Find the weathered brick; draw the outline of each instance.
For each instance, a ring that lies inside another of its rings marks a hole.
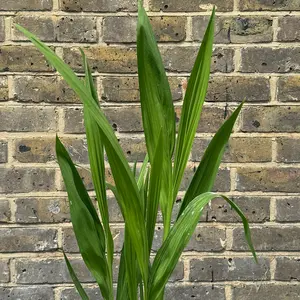
[[[218,228],[214,227],[205,227],[201,226],[196,228],[192,236],[190,241],[184,251],[212,252],[216,252],[223,251],[225,247],[226,241],[226,234],[225,229]],[[153,244],[153,250],[156,251],[160,248],[163,236],[163,228],[158,227],[155,232]]]
[[[279,25],[278,32],[278,41],[291,42],[296,42],[300,41],[300,33],[299,26],[300,18],[298,17],[292,17],[286,16],[284,17],[280,17],[278,27]]]
[[[80,300],[82,299],[79,295],[75,288],[66,288],[62,290],[60,294],[60,300]],[[93,300],[101,300],[103,299],[99,288],[97,287],[94,288],[86,287],[84,289],[86,292],[88,296],[88,299]]]
[[[51,138],[47,137],[43,138],[31,138],[15,139],[15,153],[13,157],[18,161],[23,163],[27,163],[31,162],[36,163],[42,163],[54,161],[56,160],[55,147],[55,137]],[[88,164],[89,159],[88,161],[87,143],[86,139],[74,138],[62,138],[61,140],[64,145],[68,151],[74,163]]]
[[[15,26],[15,24],[19,24],[34,34],[40,39],[44,41],[55,41],[55,29],[54,31],[55,25],[53,17],[37,16],[23,15],[19,15],[14,17],[12,21],[12,40],[17,41],[23,41],[28,40]]]
[[[44,286],[39,287],[31,286],[27,286],[25,287],[1,287],[0,290],[0,298],[4,300],[16,299],[29,300],[54,300],[54,292],[52,287]]]
[[[80,103],[80,101],[76,95],[71,88],[67,85],[65,81],[58,77],[52,76],[15,76],[13,79],[13,88],[14,100],[21,102],[35,102],[58,103]]]
[[[214,186],[213,190],[215,191],[219,191],[226,192],[230,191],[230,170],[228,169],[219,169]],[[186,191],[195,173],[198,166],[199,165],[191,165],[186,168],[182,181],[180,188],[181,191]]]
[[[300,130],[299,117],[300,119],[300,110],[298,106],[266,106],[262,107],[248,107],[243,109],[243,122],[241,130],[244,132],[299,132]]]
[[[252,257],[235,257],[227,258],[212,258],[192,259],[190,262],[190,273],[189,277],[190,281],[229,281],[233,280],[244,281],[264,281],[270,279],[270,262],[268,258],[261,257],[258,259],[259,263],[258,265]]]
[[[8,90],[8,84],[7,77],[1,76],[0,79],[0,102],[3,101],[7,101],[9,97]]]
[[[280,77],[278,81],[278,93],[277,98],[278,96],[278,101],[283,102],[296,102],[300,101],[300,76],[289,76],[287,77]]]
[[[183,47],[161,47],[160,49],[165,67],[167,71],[174,72],[190,72],[194,64],[199,48],[194,46],[187,46]],[[233,71],[234,68],[233,55],[234,54],[233,49],[227,49],[217,48],[213,51],[211,67],[211,72],[223,72],[227,73]]]
[[[10,208],[9,201],[4,199],[0,199],[0,223],[6,223],[10,221],[11,219],[11,213]]]
[[[300,140],[295,138],[286,138],[282,137],[276,139],[277,145],[277,152],[276,161],[278,162],[291,163],[295,163],[300,162],[300,151],[299,153],[300,145]]]
[[[5,39],[5,22],[4,24],[5,20],[4,17],[0,17],[0,41],[4,41]]]
[[[102,80],[103,91],[102,89],[101,99],[105,102],[140,102],[139,89],[138,78],[129,76],[123,77],[117,77],[104,77]],[[183,79],[175,77],[169,77],[168,80],[169,80],[170,88],[172,93],[172,97],[174,101],[181,100],[182,98],[182,83]]]
[[[79,17],[75,16],[69,17],[65,16],[58,19],[57,30],[57,40],[61,42],[76,42],[95,43],[98,39],[96,25],[96,17]]]
[[[292,226],[288,227],[269,227],[255,227],[251,228],[251,232],[253,244],[256,251],[298,251],[300,248],[300,228]],[[232,250],[237,251],[249,251],[249,247],[246,242],[243,228],[234,228],[233,233],[233,243]]]
[[[0,139],[0,163],[5,163],[7,162],[8,154],[8,149],[7,142],[5,141],[1,141]]]
[[[297,284],[290,285],[278,284],[260,284],[258,289],[257,284],[252,284],[250,285],[239,285],[233,287],[233,300],[245,300],[264,299],[281,300],[285,299],[290,300],[299,300],[299,285]]]
[[[207,102],[242,102],[245,98],[247,102],[270,102],[270,84],[268,79],[263,77],[242,77],[238,76],[230,77],[229,76],[223,77],[218,76],[214,76],[210,79],[206,99]]]
[[[215,43],[246,43],[267,42],[271,42],[273,38],[272,19],[264,17],[242,16],[244,17],[219,17],[216,19],[215,38]],[[192,18],[192,39],[194,40],[201,41],[204,36],[209,20],[209,16],[198,16]]]
[[[0,131],[17,132],[41,132],[56,131],[56,124],[57,114],[55,108],[51,107],[6,107],[2,106],[0,109]]]
[[[0,262],[0,267],[1,271],[0,276],[0,281],[1,283],[5,283],[9,282],[10,278],[9,261],[8,259],[1,259]],[[1,295],[1,290],[0,292],[0,297]]]
[[[225,288],[222,286],[216,286],[215,284],[209,285],[173,285],[170,284],[166,286],[166,288],[165,293],[166,291],[165,299],[168,300],[180,299],[183,300],[197,299],[210,300],[225,300]]]
[[[135,17],[105,17],[103,23],[103,40],[108,43],[113,42],[118,42],[129,43],[136,42],[136,27],[137,21]],[[157,40],[161,42],[181,41],[185,40],[186,35],[185,31],[186,21],[186,17],[161,16],[163,17],[149,17],[150,21]]]
[[[57,241],[57,231],[53,229],[21,228],[0,228],[1,235],[0,236],[1,252],[32,252],[51,251],[56,250],[58,246]]]
[[[239,137],[235,137],[230,139],[225,151],[222,161],[225,162],[267,162],[271,161],[272,157],[272,142],[270,138],[244,137],[246,138]],[[194,161],[200,161],[211,139],[195,138],[191,154],[191,159]]]
[[[300,209],[300,200],[297,196],[292,198],[280,198],[276,199],[276,213],[275,220],[279,222],[298,222],[300,221],[300,217],[299,213]]]
[[[136,1],[126,0],[96,0],[87,2],[84,0],[61,0],[60,3],[60,8],[64,11],[74,11],[78,12],[82,11],[87,12],[110,12],[131,11],[136,11],[137,9],[137,3]]]
[[[276,261],[275,280],[284,281],[291,281],[293,280],[300,281],[300,260],[299,258],[291,257],[278,257],[277,256]]]
[[[133,162],[138,161],[142,162],[144,159],[147,151],[146,146],[144,139],[132,137],[129,138],[125,137],[121,137],[119,142],[123,150],[128,161]]]
[[[279,73],[300,72],[300,66],[299,62],[300,58],[300,47],[286,48],[269,48],[249,47],[247,48],[243,48],[241,52],[241,66],[240,71],[247,73],[256,72],[267,73],[274,72]]]
[[[270,197],[252,197],[238,196],[230,197],[240,208],[243,212],[247,218],[249,222],[254,223],[262,223],[266,222],[270,220]],[[241,218],[239,216],[233,208],[223,199],[218,198],[213,200],[210,205],[207,205],[204,209],[200,221],[207,222],[227,222],[231,223],[242,222]]]
[[[25,46],[10,45],[6,46],[0,46],[0,54],[1,52],[0,61],[0,72],[8,71],[15,72],[32,72],[43,71],[48,72],[53,70],[46,61],[42,54],[33,46]]]
[[[0,2],[0,11],[3,10],[8,11],[12,11],[17,10],[15,11],[27,10],[29,11],[34,10],[32,11],[39,10],[45,11],[53,9],[52,8],[53,4],[52,0],[7,0],[9,1]]]
[[[110,219],[110,222],[114,223],[118,223],[123,222],[123,219],[122,214],[117,202],[114,197],[109,197],[108,200],[108,207]]]
[[[15,264],[16,276],[15,281],[21,284],[50,283],[71,283],[72,281],[69,275],[67,268],[63,259],[54,259],[47,259],[16,259]],[[77,275],[79,280],[84,283],[87,282],[95,282],[85,265],[82,259],[76,258],[69,258],[74,270]]]
[[[273,168],[237,168],[237,191],[253,191],[276,192],[283,192],[296,193],[300,192],[300,184],[298,179],[300,175],[300,168]]]
[[[137,49],[125,47],[107,46],[94,46],[96,47],[85,48],[84,51],[87,57],[92,71],[104,72],[111,73],[134,73],[137,71],[136,50]],[[75,71],[83,72],[83,65],[81,55],[77,47],[75,48],[64,48],[63,55],[65,62],[69,64]]]
[[[4,168],[0,168],[0,193],[21,193],[35,191],[35,192],[44,191],[49,191],[55,189],[55,169],[22,168],[16,168],[10,169]]]
[[[15,215],[17,223],[54,223],[69,222],[70,220],[68,199],[51,198],[21,198],[15,200],[16,210]]]
[[[299,4],[298,0],[246,0],[241,0],[240,5],[240,10],[243,11],[256,11],[269,10],[280,11],[285,10],[289,11],[292,10],[300,10]]]
[[[168,11],[172,12],[176,11],[185,12],[206,11],[212,9],[213,5],[216,5],[216,7],[219,12],[222,11],[232,11],[233,9],[233,0],[229,0],[225,1],[221,0],[190,0],[189,2],[185,3],[179,0],[151,0],[150,3],[150,9],[153,11]]]

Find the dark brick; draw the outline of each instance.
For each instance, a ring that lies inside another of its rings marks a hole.
[[[5,168],[0,168],[0,193],[22,193],[35,191],[36,192],[47,191],[54,190],[55,186],[55,169],[22,168],[15,168],[11,169]]]
[[[237,191],[252,191],[275,192],[281,192],[296,193],[300,192],[300,182],[299,184],[300,168],[273,168],[237,168]]]
[[[101,98],[105,102],[139,102],[140,100],[139,94],[138,79],[137,77],[125,76],[127,77],[121,77],[104,77],[102,80],[102,84],[103,88]],[[176,101],[182,99],[182,83],[183,79],[175,77],[169,77],[169,82],[172,94],[173,100]]]
[[[187,46],[183,47],[160,47],[164,64],[167,71],[174,72],[190,72],[195,62],[199,47],[191,46]],[[221,72],[225,73],[232,72],[234,68],[233,55],[234,54],[233,49],[228,49],[216,48],[213,53],[212,58],[211,68],[211,72]]]
[[[1,235],[0,236],[1,252],[32,252],[51,251],[56,250],[58,246],[57,241],[57,231],[53,229],[48,229],[26,228],[0,228]]]
[[[96,47],[85,48],[84,51],[88,59],[92,71],[97,71],[103,73],[135,73],[137,70],[136,52],[135,48],[122,47],[110,46],[111,47],[103,46],[94,46]],[[82,58],[77,46],[76,48],[64,48],[63,55],[65,62],[69,64],[72,69],[76,71],[83,72],[83,67]]]
[[[0,290],[0,298],[4,300],[11,300],[15,299],[15,300],[19,299],[26,300],[54,300],[54,292],[52,287],[45,286],[39,287],[31,286],[28,286],[24,287],[1,287]]]
[[[251,300],[262,299],[283,300],[283,299],[290,300],[299,300],[299,285],[293,284],[294,285],[274,284],[260,284],[258,289],[257,284],[252,284],[250,285],[238,285],[233,288],[233,300]]]
[[[209,285],[171,285],[171,284],[166,286],[166,300],[173,300],[177,299],[186,300],[194,299],[209,300],[225,300],[225,288],[222,286],[216,286],[215,284]]]
[[[108,199],[108,205],[110,220],[110,222],[114,223],[118,223],[123,222],[123,219],[122,214],[117,202],[114,198],[110,197]]]
[[[279,25],[278,34],[278,41],[291,42],[299,42],[300,40],[300,32],[299,28],[300,18],[298,17],[292,17],[287,16],[283,17],[280,17],[278,27]]]
[[[36,163],[42,163],[54,161],[56,160],[55,147],[55,137],[51,138],[29,138],[17,139],[15,142],[15,151],[14,158],[18,161],[23,163],[27,163],[31,162]],[[88,159],[87,144],[86,139],[74,138],[61,138],[62,142],[68,151],[74,163],[84,164],[88,164],[89,160]]]
[[[236,281],[234,280],[243,281],[261,281],[270,280],[270,262],[268,258],[259,257],[259,264],[256,264],[255,260],[251,257],[237,257],[227,258],[212,258],[192,259],[190,262],[190,275],[189,277],[191,281]]]
[[[241,0],[240,5],[240,10],[243,11],[257,11],[266,10],[281,11],[288,10],[286,11],[295,10],[300,10],[298,0],[247,0]]]
[[[0,49],[1,54],[0,59],[0,72],[8,71],[13,72],[32,72],[43,71],[48,72],[53,70],[46,61],[42,54],[33,46],[26,46],[9,45],[5,46],[1,46]]]
[[[133,162],[138,161],[143,162],[144,159],[147,151],[146,146],[144,139],[132,137],[131,138],[123,137],[124,138],[120,138],[120,144],[125,154],[128,161]]]
[[[131,11],[136,11],[137,9],[137,3],[136,1],[126,0],[95,0],[87,2],[84,0],[61,0],[60,3],[60,8],[64,11],[71,11],[82,12],[80,11],[89,12],[110,12]]]
[[[263,17],[242,16],[244,17],[217,17],[216,21],[215,34],[215,43],[246,43],[267,42],[271,42],[273,38],[272,19]],[[198,16],[192,18],[192,39],[194,40],[201,41],[204,36],[209,20],[209,16]]]
[[[300,48],[295,47],[291,48],[268,48],[250,47],[248,48],[243,48],[242,50],[241,67],[240,71],[247,73],[256,72],[267,73],[274,72],[279,73],[300,72],[300,66],[299,62],[300,58]]]
[[[265,138],[247,137],[243,138],[239,137],[235,137],[230,139],[229,143],[225,151],[222,161],[225,162],[268,162],[272,160],[271,145],[272,142],[270,138]],[[204,139],[196,138],[192,149],[191,156],[192,161],[200,161],[210,141],[209,139]]]
[[[17,132],[41,132],[56,131],[56,124],[57,114],[55,108],[51,107],[6,107],[2,106],[0,109],[0,121],[1,119],[0,127],[0,131]]]
[[[136,25],[137,21],[135,17],[125,17],[105,17],[103,23],[103,40],[108,43],[115,42],[120,43],[118,42],[129,43],[136,42]],[[157,40],[161,42],[172,42],[181,41],[185,40],[186,35],[185,31],[186,21],[186,17],[161,16],[163,17],[150,17],[150,21]]]
[[[275,217],[276,221],[281,222],[299,222],[300,220],[300,213],[299,215],[300,207],[300,200],[297,196],[293,198],[280,198],[276,199],[276,215]]]
[[[6,163],[8,158],[8,151],[7,142],[5,141],[0,141],[0,163]]]
[[[213,5],[216,5],[216,7],[219,12],[222,11],[232,11],[233,9],[233,0],[229,0],[225,1],[221,0],[190,0],[189,2],[185,3],[179,0],[151,0],[150,3],[150,9],[153,11],[160,11],[160,10],[168,12],[168,11],[173,12],[175,11],[184,12],[207,11],[208,9],[212,9]]]
[[[270,197],[252,197],[238,196],[230,197],[239,207],[242,210],[249,222],[254,223],[262,223],[266,222],[270,220]],[[206,206],[203,211],[200,221],[207,222],[227,222],[231,223],[242,222],[241,218],[239,216],[233,208],[223,199],[217,198],[212,201],[210,205]]]
[[[55,41],[55,23],[53,17],[37,16],[39,17],[33,16],[24,15],[20,15],[13,18],[12,23],[12,41],[24,41],[28,40],[15,26],[15,24],[19,24],[31,32],[43,41]]]
[[[48,283],[46,284],[57,283],[59,284],[64,283],[71,283],[72,281],[69,275],[67,268],[63,259],[56,259],[51,258],[47,259],[16,259],[15,263],[16,277],[15,279],[17,283],[23,284]],[[74,258],[69,257],[70,261],[79,280],[84,283],[87,282],[95,282],[85,265],[82,259]]]
[[[60,300],[80,300],[82,299],[79,295],[75,288],[66,288],[62,290],[60,294]],[[99,288],[97,287],[92,288],[88,287],[83,288],[86,292],[89,298],[87,299],[92,300],[101,300],[103,299]]]
[[[11,218],[11,214],[9,201],[4,199],[0,199],[0,223],[6,223],[10,222]]]
[[[251,233],[254,247],[256,251],[299,251],[300,247],[300,228],[294,227],[292,226],[288,227],[284,227],[255,227],[251,228]],[[245,239],[243,228],[233,228],[233,245],[232,250],[237,251],[250,251]]]
[[[207,94],[206,99],[207,102],[240,102],[244,100],[248,102],[270,102],[270,84],[268,79],[263,77],[240,77],[236,76],[232,77],[224,76],[223,77],[217,76],[213,76],[210,80]]]
[[[0,262],[0,269],[2,270],[0,274],[0,281],[1,283],[5,283],[9,282],[10,278],[9,261],[8,259],[1,259]],[[1,295],[1,289],[0,291],[0,297]]]
[[[281,137],[283,138],[278,138],[276,139],[277,145],[277,154],[276,161],[278,162],[291,163],[295,163],[300,162],[300,151],[299,153],[300,145],[300,141],[299,139],[291,138],[287,138]]]
[[[93,43],[97,42],[98,39],[96,25],[96,17],[80,17],[74,16],[70,17],[64,16],[58,20],[57,30],[58,32],[57,36],[57,40],[61,42],[76,42]]]
[[[296,102],[300,101],[300,76],[289,76],[287,77],[280,77],[278,81],[278,93],[277,98],[278,96],[278,101],[283,102]]]
[[[0,79],[0,102],[3,101],[7,101],[9,97],[8,90],[8,86],[7,77],[1,76]]]
[[[244,132],[300,132],[300,125],[299,121],[300,115],[300,110],[298,106],[266,106],[262,107],[248,107],[243,109],[243,122],[241,130]]]
[[[16,210],[15,215],[17,223],[56,223],[66,222],[70,221],[69,206],[67,199],[51,198],[21,198],[15,200]]]
[[[9,0],[4,2],[0,2],[0,12],[1,10],[10,11],[17,11],[26,10],[31,11],[40,10],[44,11],[51,10],[53,5],[52,0]]]
[[[277,256],[276,261],[275,280],[284,281],[292,281],[297,280],[295,281],[300,281],[300,260],[299,258],[291,257],[278,257]]]
[[[76,95],[70,87],[61,78],[50,76],[15,76],[13,80],[13,86],[14,100],[21,102],[33,102],[60,103],[80,103],[80,101]]]

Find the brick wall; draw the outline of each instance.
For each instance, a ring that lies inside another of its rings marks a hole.
[[[300,0],[147,0],[146,4],[160,47],[169,77],[178,120],[186,83],[213,4],[218,6],[214,55],[212,59],[212,75],[206,104],[189,164],[181,190],[185,189],[212,135],[242,99],[248,100],[231,140],[218,176],[215,189],[223,192],[234,198],[247,215],[251,223],[255,247],[259,253],[260,265],[255,265],[244,241],[242,226],[237,217],[222,200],[216,200],[205,210],[200,223],[169,284],[167,299],[198,299],[205,300],[300,299],[300,105]],[[81,107],[77,98],[32,45],[13,28],[15,23],[22,24],[45,41],[81,75],[83,69],[78,49],[83,46],[90,61],[104,110],[112,124],[129,159],[142,161],[145,150],[139,104],[135,42],[136,4],[134,0],[43,0],[0,0],[0,258],[0,299],[44,300],[77,299],[62,258],[61,248],[68,252],[81,280],[85,282],[92,299],[99,299],[99,293],[80,259],[69,220],[69,211],[61,176],[55,161],[54,140],[56,131],[61,136],[76,163],[86,166],[88,162]],[[122,220],[115,202],[111,199],[112,227],[118,253],[122,240]],[[92,187],[89,173],[82,168],[81,173],[90,191]],[[162,229],[158,226],[154,248],[158,247]],[[107,169],[108,181],[112,176]]]

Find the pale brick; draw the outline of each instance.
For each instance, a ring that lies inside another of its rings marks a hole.
[[[1,251],[10,253],[15,252],[35,252],[50,251],[57,250],[58,246],[57,241],[57,230],[52,229],[22,228],[0,228],[0,237]]]

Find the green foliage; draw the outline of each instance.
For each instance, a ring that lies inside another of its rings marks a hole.
[[[171,219],[173,207],[190,153],[204,102],[208,85],[214,32],[215,10],[213,12],[192,72],[183,104],[177,139],[175,132],[175,114],[169,85],[160,54],[147,15],[140,1],[139,6],[137,36],[137,53],[141,106],[147,151],[148,151],[138,176],[136,172],[136,163],[132,169],[129,165],[114,133],[100,106],[87,60],[82,50],[83,63],[85,68],[85,82],[81,81],[70,68],[53,51],[20,25],[16,27],[27,36],[72,88],[83,103],[90,164],[100,215],[99,217],[79,174],[68,153],[57,136],[56,149],[57,158],[66,187],[70,204],[71,218],[75,234],[83,260],[98,284],[104,299],[112,300],[114,296],[112,270],[114,247],[109,222],[107,198],[107,188],[113,192],[121,210],[125,223],[125,238],[120,261],[116,299],[134,300],[138,298],[148,300],[163,299],[165,286],[174,269],[198,222],[203,208],[216,197],[223,197],[239,215],[243,221],[246,238],[255,259],[255,252],[252,245],[248,222],[244,215],[234,202],[224,196],[211,192],[224,150],[243,104],[240,105],[217,132],[209,145],[186,193],[176,221],[172,224]],[[164,235],[161,247],[153,260],[151,250],[159,207],[163,215]],[[69,261],[64,253],[67,266],[73,281],[82,299],[88,298]],[[106,184],[105,172],[104,149],[107,155],[115,185]]]

